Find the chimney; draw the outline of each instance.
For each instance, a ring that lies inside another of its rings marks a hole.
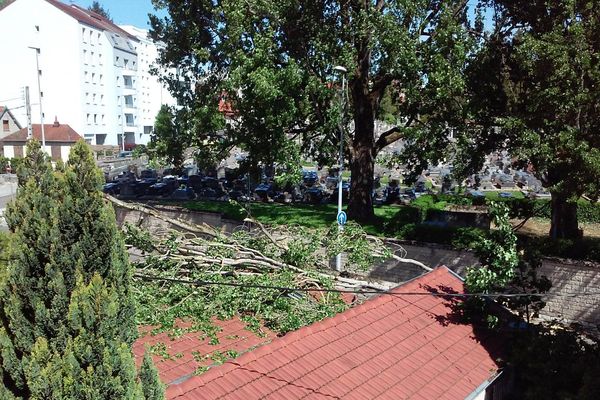
[[[58,122],[57,116],[55,116],[55,120],[53,124],[53,127],[59,127],[60,125],[59,120]]]

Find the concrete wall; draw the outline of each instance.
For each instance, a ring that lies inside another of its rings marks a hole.
[[[177,207],[152,205],[152,209],[158,211],[163,215],[168,218],[180,220],[192,225],[198,225],[205,224],[220,229],[224,229],[228,232],[232,232],[243,224],[237,221],[233,221],[222,218],[220,214],[215,213],[195,212],[188,211]],[[162,232],[170,230],[182,230],[176,226],[168,222],[142,213],[138,211],[130,210],[115,206],[115,210],[117,222],[120,226],[127,223],[144,228],[152,232]]]
[[[437,210],[430,209],[428,210],[425,223],[445,227],[474,227],[484,229],[490,229],[491,218],[488,213],[478,212],[457,211]]]

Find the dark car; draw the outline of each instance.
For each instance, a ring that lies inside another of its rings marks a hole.
[[[103,192],[110,195],[114,196],[119,194],[120,192],[120,183],[118,182],[112,182],[105,184],[103,187]]]

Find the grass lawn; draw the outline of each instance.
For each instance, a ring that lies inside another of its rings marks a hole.
[[[273,225],[299,225],[312,228],[324,228],[328,227],[336,221],[337,209],[337,204],[316,205],[294,204],[294,205],[274,203],[250,203],[244,205],[253,218],[263,223]],[[216,212],[220,213],[226,218],[236,220],[243,220],[247,215],[245,211],[238,205],[226,202],[202,201],[191,201],[183,204],[184,207],[192,210],[201,211]],[[399,210],[399,206],[380,206],[375,208],[375,214],[381,222],[391,219]],[[365,227],[370,233],[377,233],[379,224]]]
[[[509,193],[511,193],[513,198],[520,199],[524,198],[525,197],[523,193],[521,191],[517,190],[499,190],[497,191],[484,191],[483,194],[484,192],[486,198],[491,200],[495,200],[500,198],[499,194],[504,192]]]

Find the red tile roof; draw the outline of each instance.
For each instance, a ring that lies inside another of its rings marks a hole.
[[[476,333],[471,325],[462,324],[455,320],[454,308],[447,299],[426,295],[399,296],[381,295],[347,311],[284,336],[181,384],[170,386],[167,391],[168,399],[305,399],[464,399],[496,374],[499,368],[493,354],[497,349]],[[442,267],[392,290],[396,293],[434,291],[463,292],[463,282],[446,268]]]
[[[60,124],[56,127],[55,124],[44,124],[44,134],[46,142],[61,142],[74,143],[83,138],[79,134],[68,125],[64,124]],[[16,132],[1,139],[2,142],[27,142],[27,128],[24,128]],[[41,129],[41,124],[32,124],[33,137],[40,141],[42,140]]]
[[[135,41],[139,41],[136,37],[130,34],[99,14],[80,7],[73,4],[65,4],[59,1],[53,0],[46,0],[46,1],[59,9],[80,22],[98,29],[104,31],[106,30],[118,33],[122,36],[127,37]]]
[[[158,369],[161,380],[166,384],[175,384],[184,382],[192,377],[199,368],[213,366],[227,358],[246,352],[258,346],[269,342],[276,337],[275,333],[265,328],[261,328],[264,334],[260,336],[246,329],[246,325],[238,317],[225,321],[214,318],[211,324],[220,330],[215,334],[216,340],[212,339],[205,334],[196,331],[186,333],[179,337],[171,338],[167,332],[151,335],[152,327],[145,327],[141,329],[142,336],[133,344],[133,352],[139,367],[147,347],[151,350],[161,347],[165,350],[163,354],[157,354],[153,355],[154,362]],[[186,329],[191,327],[192,323],[179,321],[176,325],[179,329]]]

